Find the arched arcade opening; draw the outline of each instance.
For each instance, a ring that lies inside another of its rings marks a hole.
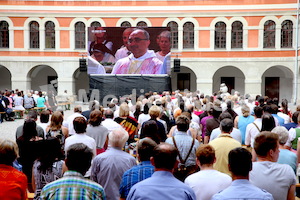
[[[172,91],[179,90],[183,91],[184,90],[186,89],[190,91],[195,91],[197,90],[196,79],[196,75],[193,70],[192,70],[189,68],[184,66],[180,66],[180,72],[174,72],[173,67],[171,70],[171,77]]]
[[[11,81],[11,72],[4,66],[0,65],[0,90],[11,89],[12,89],[11,86],[12,88]]]

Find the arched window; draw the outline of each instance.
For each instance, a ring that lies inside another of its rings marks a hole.
[[[148,27],[146,22],[142,21],[141,21],[137,23],[137,27],[143,28],[147,28]]]
[[[45,48],[55,48],[55,25],[52,21],[48,21],[47,23],[46,21],[45,28]]]
[[[171,35],[171,48],[176,48],[177,50],[178,46],[178,24],[176,22],[172,21],[168,23],[167,26],[168,27],[170,27]]]
[[[1,21],[0,24],[0,48],[9,48],[9,26],[7,22],[5,21]]]
[[[231,48],[242,48],[243,46],[243,24],[239,21],[235,21],[232,25],[231,43]]]
[[[92,22],[90,26],[93,27],[101,27],[101,24],[97,21],[93,21],[95,22]]]
[[[275,48],[275,31],[276,25],[274,21],[270,20],[269,19],[266,23],[265,21],[264,28],[264,36],[263,47],[266,48]]]
[[[38,22],[34,21],[31,21],[29,27],[30,25],[30,48],[39,48],[40,44],[39,46],[39,26]]]
[[[127,21],[125,21],[121,23],[121,27],[131,27],[131,23]]]
[[[82,22],[77,22],[75,25],[75,48],[78,49],[84,49],[86,44],[85,43],[85,35],[86,33],[85,28],[85,24]]]
[[[293,22],[289,20],[285,20],[281,25],[281,47],[284,48],[292,48],[293,42]]]
[[[190,22],[186,22],[183,26],[183,48],[194,48],[194,24]]]
[[[221,48],[226,48],[226,24],[223,22],[217,22],[215,26],[215,47],[216,49]]]

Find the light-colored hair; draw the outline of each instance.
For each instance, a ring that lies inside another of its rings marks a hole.
[[[61,112],[60,111],[56,111],[52,114],[51,118],[50,127],[53,131],[60,130],[62,125],[63,120],[63,116]]]
[[[248,117],[250,113],[250,108],[248,106],[244,104],[244,106],[243,104],[241,108],[242,114],[244,117]]]
[[[273,128],[271,132],[276,133],[279,137],[279,143],[280,145],[284,145],[287,141],[289,137],[289,133],[287,129],[285,127],[281,126],[278,126],[274,128],[274,130]]]
[[[121,117],[125,117],[129,116],[129,107],[127,103],[125,102],[124,102],[120,105],[119,112],[119,116]]]
[[[18,150],[18,145],[14,142],[10,140],[6,139],[0,139],[0,164],[12,165],[12,164],[14,161],[18,156],[19,148]]]
[[[169,31],[164,31],[160,33],[159,38],[164,37],[168,38],[169,42],[171,39],[171,32]]]
[[[149,110],[149,116],[150,114],[151,118],[155,118],[159,117],[159,116],[161,112],[161,111],[160,107],[159,107],[155,105],[151,106]]]
[[[129,136],[128,132],[121,128],[120,129],[116,129],[111,132],[108,137],[109,137],[109,144],[113,147],[120,147],[120,148],[124,147],[125,144],[129,137]]]
[[[76,105],[74,108],[74,114],[76,112],[81,113],[82,111],[82,107],[80,105]]]

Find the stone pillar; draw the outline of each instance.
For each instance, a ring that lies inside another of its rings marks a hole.
[[[200,93],[204,93],[206,95],[211,95],[212,93],[213,83],[212,79],[202,79],[198,78],[196,82],[197,84],[197,90],[201,91],[200,92]]]
[[[27,90],[31,90],[31,78],[28,78],[25,76],[26,77],[22,76],[14,76],[12,73],[11,82],[11,89],[15,90],[16,89],[23,90],[25,93]]]
[[[255,98],[256,95],[261,95],[262,93],[261,89],[262,87],[262,83],[261,79],[247,79],[246,77],[245,82],[245,94],[249,94],[253,97]]]

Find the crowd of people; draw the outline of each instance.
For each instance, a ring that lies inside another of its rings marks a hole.
[[[35,194],[35,199],[107,199],[111,200],[124,199],[187,199],[210,200],[240,199],[289,200],[295,199],[297,178],[296,174],[300,156],[300,127],[300,106],[294,113],[289,109],[287,101],[258,96],[241,95],[237,92],[233,95],[223,93],[205,96],[199,92],[149,92],[134,99],[130,95],[125,98],[113,99],[105,106],[95,100],[91,101],[88,110],[84,111],[80,105],[74,106],[73,113],[66,118],[63,111],[44,111],[40,113],[40,123],[37,123],[38,116],[35,110],[29,111],[23,125],[16,130],[16,143],[8,140],[0,140],[0,175],[6,173],[11,174],[1,180],[0,198],[9,195],[25,200],[27,196],[26,190]],[[18,190],[11,187],[18,184]]]

